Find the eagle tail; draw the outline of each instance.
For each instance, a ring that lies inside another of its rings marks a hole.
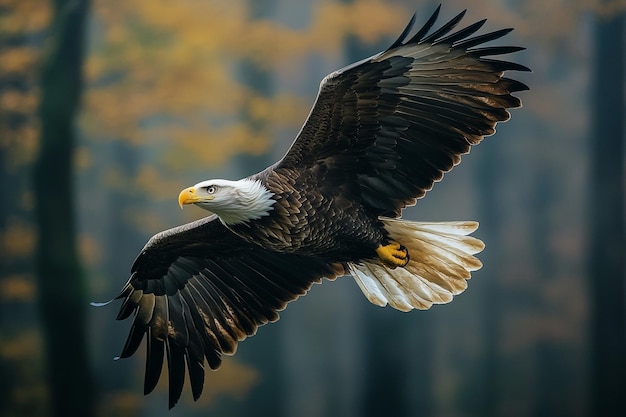
[[[429,309],[432,305],[450,302],[454,296],[464,291],[467,287],[467,281],[471,276],[471,272],[482,268],[482,263],[474,256],[485,248],[482,241],[468,235],[478,229],[478,223],[471,221],[449,222],[416,222],[397,219],[381,218],[390,239],[404,246],[408,251],[410,259],[404,267],[390,267],[377,258],[348,264],[348,269],[369,301],[378,306],[390,305],[394,308],[403,311],[415,309]]]

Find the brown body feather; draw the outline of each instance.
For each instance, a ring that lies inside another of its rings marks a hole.
[[[255,221],[228,227],[235,233],[247,241],[274,251],[320,257],[330,262],[344,262],[357,260],[373,256],[376,248],[386,237],[382,224],[375,215],[365,209],[356,189],[352,186],[355,182],[343,181],[333,186],[333,182],[318,170],[304,170],[280,168],[266,171],[259,177],[267,188],[275,195],[271,196],[276,202],[268,216]],[[322,188],[311,187],[311,184],[327,184]]]

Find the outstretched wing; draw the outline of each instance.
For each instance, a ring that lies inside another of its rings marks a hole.
[[[201,220],[157,234],[146,245],[133,265],[130,278],[117,298],[123,299],[117,319],[122,320],[134,313],[133,325],[120,357],[124,358],[133,355],[146,334],[147,346],[147,358],[144,390],[146,394],[152,391],[158,382],[165,356],[169,372],[169,407],[173,407],[181,396],[187,368],[194,399],[199,397],[203,388],[205,358],[211,370],[220,367],[222,354],[234,354],[238,342],[255,333],[258,326],[278,320],[278,313],[290,301],[305,293],[314,282],[320,281],[322,277],[333,278],[340,272],[327,263],[310,258],[267,251],[256,245],[247,243],[227,229],[214,215]]]
[[[477,47],[484,43],[500,38],[512,30],[506,29],[472,37],[484,24],[485,19],[451,34],[453,29],[464,16],[463,12],[434,32],[428,34],[438,15],[439,7],[422,29],[409,38],[415,16],[395,43],[386,51],[332,73],[322,81],[317,99],[306,122],[288,153],[273,169],[315,170],[326,183],[336,178],[338,182],[353,181],[360,194],[363,202],[380,215],[399,216],[403,207],[414,204],[448,171],[460,162],[460,157],[486,136],[494,133],[496,122],[509,120],[508,109],[521,106],[521,101],[510,93],[528,89],[526,85],[502,76],[506,70],[529,71],[525,66],[488,57],[516,52],[524,48],[505,46]]]

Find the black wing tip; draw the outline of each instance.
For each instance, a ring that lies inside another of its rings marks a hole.
[[[430,43],[434,44],[443,43],[448,43],[456,48],[464,48],[470,51],[472,47],[503,37],[513,31],[515,28],[507,28],[501,29],[473,37],[469,37],[482,28],[488,19],[484,18],[466,27],[455,32],[452,31],[467,14],[467,9],[463,10],[440,27],[433,32],[428,34],[438,19],[442,6],[440,3],[425,24],[409,40],[407,37],[415,25],[416,19],[416,13],[413,14],[409,22],[400,35],[396,40],[386,51],[402,46],[410,44]],[[519,50],[526,49],[521,47]]]
[[[169,409],[172,409],[177,403],[181,397],[185,381],[186,368],[184,356],[184,349],[171,341],[167,341],[165,345],[168,373],[168,382],[169,388],[168,403]]]
[[[146,373],[144,379],[144,388],[143,390],[144,396],[148,395],[153,392],[156,387],[157,386],[160,379],[160,375],[162,369],[160,368],[157,376],[150,376],[149,378],[149,371],[145,371]]]
[[[532,69],[522,64],[518,64],[520,63],[516,64],[518,65],[517,71],[528,72],[532,73],[533,72]],[[527,48],[523,48],[520,50],[524,50]]]
[[[508,90],[509,88],[509,93],[513,93],[522,91],[526,91],[530,90],[530,87],[523,83],[519,81],[508,78],[502,78],[501,81],[505,81],[505,82],[509,83]]]
[[[145,381],[144,383],[144,387],[143,392],[144,396],[146,396],[153,392],[153,391],[156,387],[158,383],[158,379],[155,380],[157,381]]]
[[[512,27],[508,27],[510,28],[505,28],[497,30],[498,31],[491,32],[491,34],[502,34],[498,37],[504,36],[514,31],[514,28]]]
[[[499,55],[505,55],[515,53],[526,50],[526,47],[518,46],[487,46],[489,47],[473,48],[468,51],[468,52],[477,57],[481,57]]]
[[[411,30],[412,30],[416,20],[416,13],[413,13],[413,15],[404,29],[398,37],[387,50],[390,50],[395,48],[401,46]]]
[[[464,48],[468,49],[473,47],[479,45],[495,40],[499,39],[507,35],[512,32],[515,28],[504,28],[470,38],[458,42],[455,46]]]
[[[418,43],[434,43],[441,38],[440,37],[445,35],[452,31],[464,17],[467,12],[467,8],[459,13],[438,29],[433,32],[426,37],[418,41]]]
[[[453,18],[452,17],[451,22],[454,21],[457,23],[464,18],[466,14],[468,9],[464,9]],[[485,20],[486,22],[486,19]]]
[[[452,33],[445,37],[433,40],[433,44],[446,44],[452,46],[456,46],[457,42],[461,41],[467,38],[475,33],[483,27],[487,20],[488,19],[482,19],[458,31]]]
[[[479,61],[492,64],[497,67],[498,71],[513,71],[528,72],[532,72],[532,70],[526,66],[515,62],[506,61],[495,59],[482,59],[482,57]]]
[[[197,383],[192,383],[191,385],[192,393],[192,397],[194,401],[197,401],[201,396],[203,391],[204,383],[204,377],[202,380]]]
[[[442,5],[440,3],[427,21],[417,33],[410,39],[408,43],[419,43],[432,27],[438,18],[441,10]]]
[[[174,408],[178,402],[178,398],[174,399],[170,397],[168,399],[168,410],[170,410]]]
[[[411,43],[418,43],[429,30],[436,21],[439,15],[442,6],[443,5],[439,4],[434,11],[430,17],[427,21],[418,32],[409,39],[407,39],[409,34],[415,25],[417,18],[417,12],[413,13],[408,23],[404,29],[398,37],[385,51],[388,51],[406,44]]]

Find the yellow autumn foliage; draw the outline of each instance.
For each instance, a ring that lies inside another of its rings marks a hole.
[[[121,391],[121,390],[106,394],[98,415],[101,416],[133,416],[138,415],[138,411],[142,404],[144,398],[139,393],[131,391]]]
[[[18,73],[23,73],[35,66],[40,58],[41,51],[39,49],[32,46],[22,46],[18,47],[8,48],[0,50],[0,76],[6,76]]]
[[[5,169],[9,172],[13,172],[17,168],[22,167],[32,162],[38,149],[39,129],[39,122],[32,116],[27,116],[30,122],[15,127],[6,125],[0,122],[0,146],[6,149],[8,153],[6,160],[7,165]]]
[[[30,32],[42,31],[48,26],[51,18],[51,3],[47,1],[35,0],[0,0],[0,7],[3,11],[0,15],[0,27],[4,36],[12,36]]]
[[[127,208],[120,214],[121,218],[128,224],[132,224],[137,231],[149,236],[153,235],[157,231],[163,229],[167,223],[163,215],[156,211],[148,211],[143,209],[143,208]],[[170,197],[172,205],[172,210],[176,209],[177,203],[175,194],[168,197]]]
[[[11,276],[7,276],[0,279],[0,300],[10,302],[14,302],[19,301],[24,302],[33,300],[36,294],[36,287],[31,277],[20,275],[13,275]]]
[[[0,230],[0,248],[5,256],[9,258],[26,256],[33,252],[35,244],[35,233],[31,224],[20,221],[9,221],[6,228],[4,230]]]
[[[42,48],[26,42],[21,41],[25,34],[43,32],[48,25],[51,17],[50,3],[33,0],[0,0],[0,37],[3,41],[3,45],[0,49],[0,78],[5,78],[12,81],[3,85],[0,94],[0,145],[5,155],[5,170],[9,173],[14,173],[33,161],[37,147],[39,128],[36,112],[39,100],[39,92],[36,85]]]
[[[134,0],[125,2],[96,1],[94,5],[95,17],[104,29],[102,37],[93,42],[86,66],[87,86],[82,124],[88,135],[108,139],[122,139],[137,145],[149,146],[172,140],[180,150],[173,153],[188,155],[186,162],[201,161],[205,164],[219,165],[240,152],[260,154],[266,151],[273,140],[273,132],[286,126],[294,130],[303,122],[311,102],[283,95],[264,97],[249,90],[238,79],[236,67],[242,62],[263,67],[268,71],[284,70],[313,53],[336,56],[341,52],[345,33],[353,33],[369,42],[398,32],[398,23],[406,20],[407,13],[402,7],[374,0],[369,0],[348,5],[320,2],[313,5],[313,17],[306,27],[293,29],[269,20],[250,20],[247,15],[247,2],[241,0],[232,2],[183,0],[174,3],[163,0]],[[248,116],[269,127],[262,132],[251,132],[239,116],[244,108]],[[167,157],[173,167],[180,167],[180,157]]]
[[[42,345],[41,334],[33,328],[32,330],[26,331],[11,338],[2,338],[0,341],[0,356],[6,360],[18,361],[26,359],[32,360],[36,358],[40,358],[42,354]]]
[[[150,200],[173,199],[171,191],[183,188],[183,184],[175,179],[169,179],[165,177],[153,165],[145,165],[140,168],[134,184],[135,189],[141,190],[145,193],[149,193]]]
[[[28,415],[44,415],[49,393],[41,367],[43,356],[42,334],[35,327],[27,327],[16,333],[7,334],[3,333],[0,339],[0,362],[11,365],[8,369],[14,370],[10,374],[13,383],[8,385],[9,389],[4,394],[5,404],[9,404],[9,409],[22,410],[28,410]],[[12,299],[6,301],[26,301],[18,299]],[[18,414],[8,414],[11,415],[21,415],[18,410]],[[4,301],[1,297],[0,301]]]
[[[84,234],[78,235],[78,245],[79,255],[81,260],[81,264],[90,267],[94,265],[101,261],[102,257],[102,251],[98,241],[92,236]]]
[[[219,370],[219,375],[212,372],[208,372],[205,379],[205,391],[208,395],[204,396],[196,403],[198,407],[203,407],[225,392],[237,399],[242,399],[247,392],[257,383],[261,376],[256,370],[237,361],[230,358],[224,358],[223,363]]]

